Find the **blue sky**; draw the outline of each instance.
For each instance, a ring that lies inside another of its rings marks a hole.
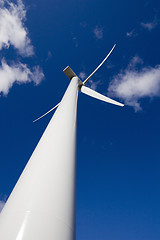
[[[119,101],[123,102],[127,105],[122,108],[98,101],[80,93],[78,104],[77,151],[77,240],[107,240],[151,240],[160,240],[160,187],[160,146],[159,142],[160,128],[160,50],[159,46],[160,38],[160,1],[137,1],[73,0],[64,1],[64,0],[15,1],[8,4],[1,0],[0,5],[0,105],[1,113],[0,128],[0,208],[8,197],[47,125],[52,114],[33,124],[32,121],[44,113],[58,103],[62,97],[69,83],[62,70],[68,65],[82,78],[89,75],[103,59],[116,42],[116,48],[108,60],[87,85],[92,88]]]

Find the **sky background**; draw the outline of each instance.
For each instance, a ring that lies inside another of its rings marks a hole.
[[[69,65],[75,72],[83,80],[94,70],[107,54],[116,42],[117,46],[107,61],[87,84],[93,89],[126,104],[124,108],[101,102],[80,93],[78,104],[77,139],[77,191],[76,240],[160,240],[160,145],[159,141],[160,129],[160,2],[143,0],[139,1],[83,0],[38,0],[14,1],[7,3],[1,0],[0,5],[0,107],[1,111],[0,124],[0,210],[6,201],[38,142],[52,115],[48,115],[40,121],[33,123],[34,119],[42,115],[60,101],[69,83],[68,78],[63,74],[63,69]]]

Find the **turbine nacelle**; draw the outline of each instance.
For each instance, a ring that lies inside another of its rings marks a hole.
[[[87,81],[82,82],[79,78],[69,66],[67,66],[63,71],[70,80],[72,80],[73,77],[77,77],[78,79],[78,84],[79,82],[78,86],[79,90],[80,91],[85,94],[92,97],[102,101],[110,103],[116,105],[123,107],[125,105],[123,104],[118,102],[99,93],[85,86],[85,85],[88,81],[90,79],[88,76]],[[91,76],[92,75],[93,77],[93,74],[89,75]],[[95,74],[95,71],[94,72]]]
[[[77,77],[78,79],[78,86],[79,90],[80,90],[83,84],[83,83],[79,78],[69,66],[67,66],[63,71],[70,80],[72,80],[73,77]]]
[[[112,48],[108,54],[104,59],[92,73],[82,82],[79,78],[74,72],[68,65],[63,71],[70,80],[71,80],[75,77],[77,77],[78,79],[78,87],[79,91],[80,91],[85,94],[92,97],[105,102],[116,105],[123,107],[125,105],[123,104],[105,96],[85,86],[86,84],[89,80],[96,72],[104,63],[108,58],[114,49],[116,45],[116,43]],[[59,106],[61,102],[59,103],[43,115],[32,122],[35,122],[42,118]]]

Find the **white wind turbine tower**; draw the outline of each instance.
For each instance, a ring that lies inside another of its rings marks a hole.
[[[103,101],[120,106],[124,106],[124,105],[92,90],[85,86],[86,83],[106,60],[116,46],[114,45],[110,52],[102,62],[86,80],[83,83],[72,70],[68,66],[64,71],[71,81],[60,103],[45,114],[42,117],[57,107],[58,107],[55,113],[49,123],[38,144],[28,162],[18,181],[6,203],[0,215],[0,240],[75,240],[75,178],[76,129],[77,105],[78,91]]]

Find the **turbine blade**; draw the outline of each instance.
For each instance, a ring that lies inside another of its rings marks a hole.
[[[107,59],[110,55],[114,49],[116,45],[115,43],[114,45],[108,54],[104,59],[99,65],[87,78],[83,83],[84,86],[88,81],[95,73],[103,64]]]
[[[81,88],[81,92],[92,97],[100,100],[106,102],[116,105],[123,107],[125,105],[123,104],[118,102],[99,93],[85,86],[82,86]]]
[[[60,103],[59,103],[47,112],[38,118],[33,121],[34,122],[38,121],[39,120],[45,116],[59,106]]]

